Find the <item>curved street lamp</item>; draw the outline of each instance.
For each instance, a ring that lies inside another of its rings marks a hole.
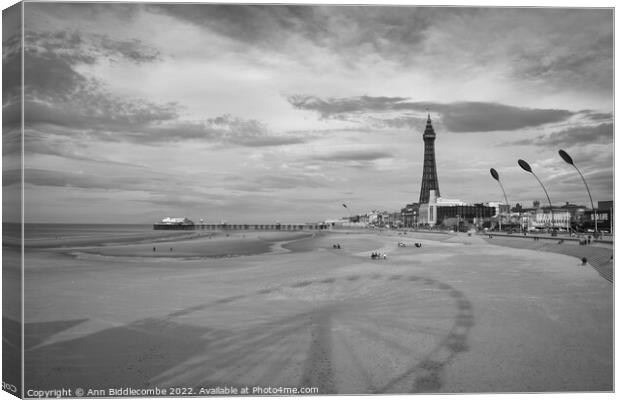
[[[552,205],[548,194],[544,186],[540,180],[532,170],[529,164],[525,161],[519,158],[518,163],[518,164],[521,168],[527,172],[531,173],[536,179],[539,183],[543,189],[548,200],[549,206],[550,206],[551,218],[551,222],[552,232],[554,229],[554,217]]]
[[[510,206],[504,189],[502,184],[499,178],[499,175],[497,171],[493,168],[491,168],[490,171],[491,175],[499,184],[501,188],[507,205],[508,205],[510,211]],[[501,214],[500,216],[500,232],[501,230]]]
[[[570,155],[563,150],[559,150],[559,154],[564,161],[569,164],[573,166],[577,171],[583,181],[590,199],[591,205],[594,215],[595,229],[595,233],[598,232],[597,225],[597,213],[593,203],[592,197],[590,193],[589,188],[584,177],[580,171],[574,163]]]

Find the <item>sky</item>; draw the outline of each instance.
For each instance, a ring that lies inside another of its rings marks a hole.
[[[613,200],[613,14],[612,9],[415,7],[407,6],[310,6],[95,3],[86,4],[25,3],[24,71],[25,147],[24,174],[25,222],[122,223],[152,223],[168,215],[216,223],[313,222],[376,210],[396,211],[419,198],[424,147],[422,136],[429,113],[436,133],[435,147],[440,195],[473,203],[504,200],[501,189],[488,170],[498,170],[510,204],[547,200],[535,177],[519,168],[517,159],[526,159],[547,189],[553,204],[575,203],[589,206],[589,197],[577,172],[557,155],[561,148],[570,154],[588,182],[594,201]],[[17,80],[3,80],[3,185],[6,190],[17,189],[21,178],[14,162],[20,135],[16,122],[20,100]],[[19,72],[20,42],[5,20],[3,32],[3,67],[6,77]]]

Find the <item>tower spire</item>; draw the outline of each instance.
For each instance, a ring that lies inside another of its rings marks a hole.
[[[441,196],[440,195],[436,167],[434,144],[436,136],[431,122],[430,113],[428,113],[426,126],[423,134],[424,146],[424,157],[423,174],[420,193],[419,203],[421,204],[428,203],[430,190],[434,190],[437,197]]]

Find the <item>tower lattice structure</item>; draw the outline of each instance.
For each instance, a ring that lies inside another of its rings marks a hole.
[[[436,197],[440,196],[437,173],[436,165],[434,144],[436,136],[432,124],[429,113],[423,137],[424,143],[424,157],[423,174],[422,178],[419,202],[421,204],[428,203],[430,190],[435,190]]]

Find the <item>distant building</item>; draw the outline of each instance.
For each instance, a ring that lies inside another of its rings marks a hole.
[[[418,225],[424,225],[433,226],[441,224],[448,219],[456,219],[459,225],[463,223],[474,224],[481,223],[483,219],[492,217],[495,212],[495,208],[480,204],[468,204],[459,200],[437,198],[434,189],[429,192],[429,203],[419,205],[419,214]]]
[[[595,223],[595,214],[593,210],[588,210],[584,212],[583,218],[580,222],[580,228],[584,230],[594,230],[596,225],[596,229],[600,231],[612,232],[613,226],[613,209],[607,209],[605,210],[596,210],[596,224]]]
[[[194,222],[184,217],[165,217],[167,218],[163,218],[160,222],[161,224],[178,225],[194,225]]]
[[[508,214],[510,211],[510,206],[501,202],[489,202],[486,204],[490,207],[493,207],[495,210],[495,214],[493,215],[494,217],[500,215]]]
[[[569,211],[561,211],[557,209],[554,209],[553,214],[548,210],[542,209],[536,213],[533,219],[530,219],[529,227],[538,228],[549,228],[564,229],[568,230],[571,227],[572,215]]]
[[[165,217],[159,222],[154,224],[154,229],[164,230],[165,229],[172,229],[176,230],[181,229],[193,229],[195,225],[194,222],[184,217]]]
[[[419,203],[412,203],[407,205],[401,209],[401,219],[403,227],[407,227],[409,228],[415,226],[417,222],[417,216],[419,207]]]

